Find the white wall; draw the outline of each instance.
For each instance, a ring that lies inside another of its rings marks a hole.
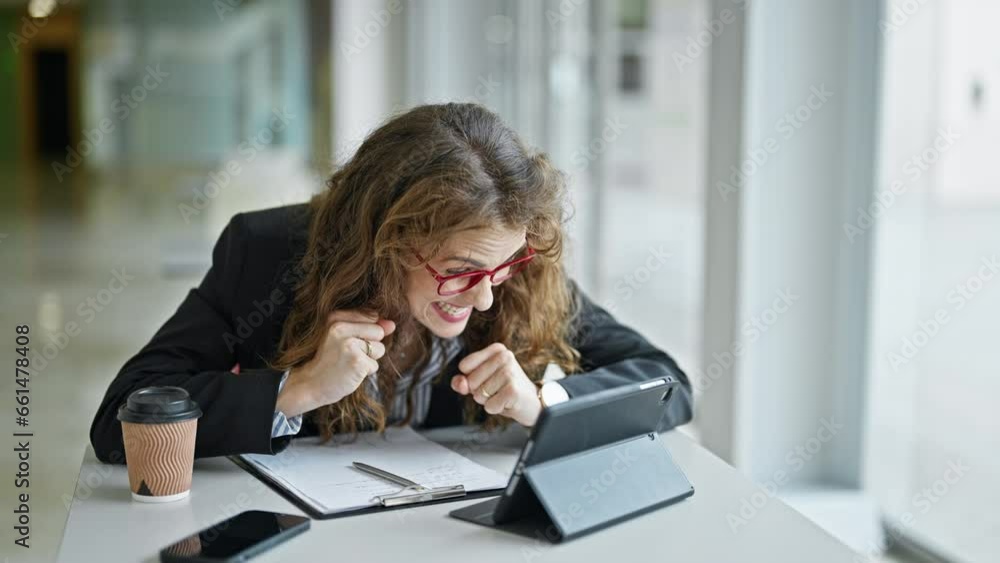
[[[871,198],[874,178],[876,64],[878,60],[876,10],[869,2],[761,1],[750,4],[744,34],[744,65],[738,65],[739,47],[727,30],[712,43],[734,54],[726,67],[711,70],[722,86],[710,85],[710,120],[729,119],[710,127],[711,153],[707,181],[706,322],[703,361],[707,377],[701,419],[710,431],[709,443],[759,482],[781,481],[781,487],[828,485],[851,487],[858,485],[860,466],[867,297],[867,242],[846,242],[842,225],[853,217],[853,209]],[[743,69],[742,81],[733,85],[722,72]],[[733,2],[718,1],[714,15],[733,8]],[[841,425],[834,436],[817,444],[817,437],[830,436],[829,425]],[[744,169],[744,178],[731,179],[731,166]],[[735,152],[731,135],[738,135],[740,145]]]
[[[333,101],[333,154],[331,158],[336,164],[348,160],[364,138],[401,104],[405,73],[405,60],[401,38],[406,26],[405,19],[411,17],[412,3],[399,0],[360,0],[348,2],[334,2],[332,13],[331,63],[333,68],[333,78],[331,82]]]

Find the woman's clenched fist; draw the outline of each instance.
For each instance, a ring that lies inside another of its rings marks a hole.
[[[358,310],[342,310],[331,313],[328,317],[328,328],[324,340],[313,359],[302,366],[292,369],[275,406],[287,416],[294,416],[321,406],[335,403],[354,392],[367,377],[378,370],[378,361],[385,353],[384,338],[395,330],[395,322],[379,318],[377,314]]]
[[[514,354],[501,343],[496,343],[471,354],[462,359],[458,366],[462,374],[453,377],[451,383],[452,389],[463,395],[471,395],[477,403],[483,406],[487,413],[504,415],[526,426],[533,426],[541,411],[541,403],[538,398],[536,385],[530,380],[521,367]]]

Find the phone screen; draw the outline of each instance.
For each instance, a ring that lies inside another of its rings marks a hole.
[[[255,510],[244,512],[182,539],[163,549],[161,553],[163,561],[206,560],[214,560],[225,561],[235,557],[246,558],[299,533],[309,528],[309,519],[301,516]]]

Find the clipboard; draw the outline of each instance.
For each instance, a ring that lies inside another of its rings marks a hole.
[[[283,452],[273,456],[250,454],[253,459],[247,460],[241,455],[226,456],[235,464],[255,477],[312,518],[320,520],[375,513],[396,509],[496,496],[503,492],[508,476],[478,464],[445,447],[428,440],[409,428],[386,431],[397,443],[377,441],[369,435],[368,440],[378,442],[373,445],[347,445],[346,449],[317,447],[307,437],[300,452],[308,452],[301,461],[307,466],[305,481],[301,472],[273,470],[261,465],[261,459],[276,467]],[[426,484],[426,488],[404,478],[410,487],[356,468],[356,456],[397,472],[391,476],[406,475]],[[437,473],[415,474],[412,468],[425,466],[438,469]],[[315,474],[320,482],[327,477],[331,483],[314,483],[307,478]],[[293,452],[286,467],[291,467],[297,461]],[[379,494],[367,494],[368,488],[378,489]],[[350,503],[361,503],[362,496],[366,504],[357,506]],[[410,470],[401,469],[406,463],[410,463]],[[459,477],[465,475],[468,479],[464,484]],[[337,494],[339,486],[343,488],[343,495]],[[316,491],[324,492],[325,497],[320,498]],[[343,497],[350,498],[338,505]],[[289,448],[295,448],[297,440]],[[401,464],[400,459],[408,460]]]
[[[463,485],[457,485],[463,489],[460,495],[449,495],[438,498],[426,498],[417,493],[399,497],[399,501],[342,512],[326,513],[318,510],[307,502],[294,492],[237,456],[227,456],[232,462],[258,479],[313,519],[320,520],[326,520],[384,512],[412,507],[446,503],[467,500],[483,499],[498,496],[504,491],[503,487],[479,491],[466,492]]]

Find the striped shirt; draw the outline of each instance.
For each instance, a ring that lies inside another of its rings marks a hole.
[[[412,385],[413,391],[414,412],[409,425],[419,427],[426,418],[429,410],[433,380],[440,372],[441,368],[457,356],[462,348],[457,338],[443,339],[434,337],[432,341],[430,358],[414,383],[414,370],[403,373],[396,385],[394,395],[387,418],[387,424],[392,425],[403,421],[407,414],[407,396]],[[288,418],[281,412],[277,410],[273,414],[271,438],[297,434],[301,429],[303,414]],[[366,378],[365,382],[369,395],[377,399],[380,395],[376,373]],[[290,374],[287,370],[282,376],[279,386],[279,394]]]

